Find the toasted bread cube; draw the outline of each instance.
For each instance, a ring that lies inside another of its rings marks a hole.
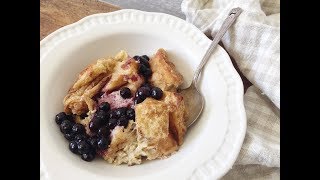
[[[151,142],[155,142],[159,140],[160,139],[165,138],[168,136],[169,132],[169,112],[165,103],[162,102],[151,98],[147,98],[141,103],[136,105],[135,109],[136,113],[136,119],[138,135],[138,139],[142,139],[145,138],[149,140]]]
[[[150,67],[153,73],[152,74],[150,81],[153,85],[162,89],[163,90],[172,91],[176,91],[176,90],[183,82],[183,78],[181,74],[176,70],[175,65],[171,62],[169,60],[166,51],[163,49],[159,49],[153,58],[150,59],[149,64],[150,62]]]
[[[137,105],[135,110],[136,112],[137,134],[138,138],[138,144],[145,144],[145,148],[143,150],[146,155],[148,160],[159,158],[163,158],[169,155],[178,150],[178,146],[176,141],[170,133],[169,128],[169,112],[166,104],[160,101],[151,98],[147,98],[141,103]]]

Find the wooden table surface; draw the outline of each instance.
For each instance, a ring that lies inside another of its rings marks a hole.
[[[40,40],[47,36],[52,32],[64,26],[75,22],[87,16],[92,14],[110,12],[115,11],[120,9],[120,8],[106,3],[100,2],[96,0],[40,0]]]
[[[48,35],[59,28],[77,21],[88,15],[99,13],[103,13],[115,11],[121,8],[102,2],[97,1],[99,0],[40,0],[40,40],[41,40]],[[233,63],[236,69],[240,75],[244,84],[244,90],[246,90],[251,84],[242,74],[237,67],[236,63],[231,56],[230,56]]]

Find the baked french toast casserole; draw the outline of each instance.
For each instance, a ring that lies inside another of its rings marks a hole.
[[[145,160],[162,159],[168,157],[178,151],[179,147],[183,144],[185,134],[187,129],[185,122],[186,117],[184,99],[177,91],[178,87],[183,83],[183,77],[177,70],[175,66],[168,57],[167,52],[163,49],[158,49],[156,53],[150,57],[146,55],[130,57],[125,51],[121,51],[113,57],[103,58],[97,60],[88,66],[78,75],[77,79],[71,87],[63,100],[64,111],[59,113],[55,116],[55,120],[64,136],[69,142],[69,148],[71,152],[80,156],[84,161],[92,161],[96,156],[100,156],[109,163],[117,165],[124,164],[132,165],[140,164]]]

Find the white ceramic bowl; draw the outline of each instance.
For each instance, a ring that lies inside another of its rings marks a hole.
[[[194,26],[178,18],[166,14],[145,12],[134,10],[121,10],[114,12],[89,16],[73,24],[63,27],[48,36],[40,42],[41,88],[40,114],[41,118],[40,126],[41,146],[41,177],[55,180],[66,179],[75,179],[79,180],[92,179],[139,179],[144,180],[169,179],[216,179],[225,174],[232,166],[240,150],[244,138],[246,127],[246,118],[243,103],[243,87],[241,79],[235,70],[227,54],[222,48],[218,47],[205,67],[200,84],[200,88],[206,100],[203,114],[195,125],[187,131],[184,144],[177,153],[164,160],[156,160],[129,167],[124,165],[118,166],[113,166],[98,158],[94,161],[89,163],[82,160],[68,150],[68,143],[64,138],[54,120],[55,114],[63,110],[62,102],[63,98],[81,70],[90,63],[101,57],[112,56],[122,49],[127,51],[131,55],[143,54],[152,55],[159,47],[167,50],[169,57],[183,75],[186,81],[185,85],[190,84],[193,73],[209,45],[210,41],[203,33]]]

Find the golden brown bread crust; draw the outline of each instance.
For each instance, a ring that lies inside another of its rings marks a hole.
[[[184,136],[186,132],[185,112],[185,106],[183,98],[180,94],[174,92],[164,91],[164,95],[163,96],[162,101],[167,104],[170,113],[169,116],[169,122],[170,120],[169,128],[173,136],[177,142],[179,146],[182,145]]]
[[[63,101],[65,113],[71,113],[79,115],[93,110],[96,104],[92,97],[98,93],[108,81],[110,78],[115,66],[120,62],[127,58],[127,54],[125,51],[121,51],[113,58],[106,58],[98,59],[95,63],[91,64],[84,69],[79,75],[77,80],[74,84],[69,90],[66,96]]]
[[[90,84],[82,85],[79,89],[75,90],[76,89],[71,89],[64,99],[64,111],[67,113],[71,113],[79,115],[88,111],[92,111],[95,107],[96,106],[96,102],[91,98],[95,95],[96,95],[107,82],[110,78],[104,74],[101,74],[93,80]]]
[[[159,49],[153,58],[151,58],[149,62],[152,71],[152,75],[150,79],[150,81],[154,86],[158,87],[163,90],[170,91],[176,91],[176,90],[183,82],[183,78],[181,74],[176,70],[175,65],[171,62],[169,60],[166,51],[163,49]]]
[[[115,90],[125,85],[129,88],[134,92],[143,84],[144,80],[138,73],[138,63],[132,58],[127,60],[126,60],[119,63],[115,66],[114,71],[110,80],[102,90],[104,92],[110,92]]]
[[[146,146],[143,150],[145,151],[148,160],[159,158],[163,158],[169,155],[178,150],[178,145],[171,133],[169,129],[169,110],[167,106],[164,102],[160,101],[151,98],[147,98],[141,103],[136,105],[135,110],[136,114],[137,132],[138,144],[146,144]]]
[[[167,137],[169,133],[169,112],[165,103],[162,102],[151,98],[147,98],[141,103],[136,105],[135,110],[137,127],[138,139],[146,139],[152,144],[160,139],[167,138]]]
[[[79,74],[78,79],[74,84],[72,88],[68,91],[73,92],[77,90],[93,81],[95,78],[102,74],[110,74],[116,64],[116,62],[114,59],[110,58],[107,59],[103,58],[102,59],[98,59],[94,64],[91,64],[87,67]]]

